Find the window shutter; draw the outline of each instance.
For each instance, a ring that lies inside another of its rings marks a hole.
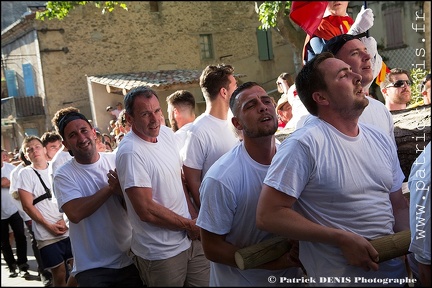
[[[404,44],[403,37],[403,28],[401,19],[402,12],[400,8],[391,7],[387,9],[384,14],[385,16],[386,31],[387,43],[387,48],[396,48],[400,47]]]
[[[23,73],[24,77],[25,95],[28,96],[36,96],[35,90],[34,79],[34,75],[32,65],[29,63],[27,63],[22,65]]]
[[[18,95],[17,81],[16,76],[16,72],[13,70],[6,70],[5,72],[6,78],[6,82],[7,86],[8,94],[10,97],[17,97]]]
[[[273,52],[272,45],[271,30],[261,30],[257,28],[257,39],[258,45],[259,59],[263,61],[273,59]]]

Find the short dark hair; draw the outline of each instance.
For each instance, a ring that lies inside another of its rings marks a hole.
[[[50,143],[57,141],[61,141],[63,140],[61,136],[61,135],[56,132],[47,131],[41,136],[41,140],[44,147],[46,147],[47,144]]]
[[[154,95],[157,99],[159,99],[155,91],[150,88],[151,87],[145,86],[139,86],[135,88],[134,88],[127,93],[124,98],[125,107],[126,113],[130,114],[128,115],[133,115],[133,111],[134,101],[137,96],[145,96],[146,98],[150,98]]]
[[[195,98],[192,93],[186,90],[177,90],[166,98],[167,103],[172,105],[175,106],[186,106],[194,110],[195,108]]]
[[[33,135],[29,135],[24,138],[22,143],[21,148],[23,152],[24,153],[25,153],[26,147],[28,143],[34,140],[35,140],[39,141],[42,146],[43,146],[43,144],[41,140],[38,136]]]
[[[405,74],[411,82],[412,82],[409,71],[401,68],[392,68],[390,71],[390,72],[385,75],[385,79],[380,83],[380,88],[383,89],[387,87],[388,85],[392,84],[394,80],[392,79],[394,75],[398,75]]]
[[[62,117],[67,114],[71,112],[80,112],[80,110],[78,108],[70,106],[70,107],[63,108],[57,111],[51,121],[51,122],[54,127],[58,134],[59,132],[58,125]]]
[[[230,64],[223,64],[211,65],[207,66],[202,72],[200,79],[200,86],[203,94],[205,98],[210,100],[214,100],[219,91],[223,87],[228,89],[230,83],[229,76],[234,74],[234,69]]]
[[[324,79],[324,71],[323,71],[317,67],[325,60],[331,58],[336,58],[333,54],[329,52],[322,52],[307,62],[303,67],[297,76],[295,82],[297,92],[302,102],[310,114],[317,116],[318,112],[318,106],[312,97],[313,93],[319,90],[327,89],[326,83]]]
[[[233,115],[237,116],[236,105],[237,104],[236,97],[243,91],[250,88],[255,86],[259,86],[261,87],[258,83],[251,81],[247,82],[246,82],[237,87],[236,89],[232,94],[230,98],[230,108]]]

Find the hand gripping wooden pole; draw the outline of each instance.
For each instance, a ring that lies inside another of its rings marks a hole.
[[[240,249],[235,252],[235,260],[238,267],[242,270],[251,269],[263,264],[269,262],[278,258],[291,249],[291,245],[286,237],[278,236],[276,237],[270,238],[254,245],[246,247]]]
[[[235,260],[238,267],[242,270],[251,269],[268,262],[275,260],[290,250],[291,246],[287,237],[277,236],[253,245],[239,249],[235,253]],[[408,250],[411,240],[410,230],[407,230],[384,236],[370,241],[373,246],[377,251],[379,255],[379,263],[401,256],[408,254]]]
[[[384,262],[391,259],[408,254],[409,253],[408,249],[411,242],[411,235],[410,230],[407,230],[375,239],[370,241],[379,254],[379,258],[378,263]]]

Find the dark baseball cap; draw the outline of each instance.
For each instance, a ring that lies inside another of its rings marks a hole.
[[[334,55],[336,55],[341,48],[348,42],[354,39],[358,39],[367,36],[366,32],[356,35],[346,34],[342,34],[334,37],[327,41],[322,50],[322,52],[330,52]]]

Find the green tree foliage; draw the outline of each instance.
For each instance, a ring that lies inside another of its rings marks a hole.
[[[257,8],[256,11],[257,12],[259,21],[261,22],[260,29],[274,29],[291,47],[293,52],[295,69],[297,73],[302,67],[302,51],[306,34],[298,25],[291,21],[289,17],[291,6],[291,1],[264,1],[258,6],[256,1]]]
[[[78,6],[83,6],[91,3],[95,5],[95,7],[102,9],[102,14],[108,12],[112,12],[117,6],[126,10],[127,10],[127,6],[124,2],[110,1],[47,1],[46,6],[46,10],[36,13],[36,19],[42,20],[48,19],[48,20],[57,18],[57,19],[61,20],[68,15],[71,10]]]
[[[258,11],[259,21],[261,22],[261,26],[258,28],[262,29],[267,30],[265,29],[275,28],[277,25],[277,15],[279,11],[282,7],[286,7],[283,9],[285,10],[283,14],[284,17],[289,17],[289,14],[291,6],[291,2],[289,0],[288,2],[284,1],[265,1],[258,7]]]
[[[411,88],[411,101],[407,104],[409,105],[413,105],[417,103],[422,103],[423,101],[423,97],[421,93],[421,89],[423,80],[424,80],[426,75],[431,73],[431,71],[429,71],[419,68],[412,68],[410,72],[411,79],[413,82]]]

